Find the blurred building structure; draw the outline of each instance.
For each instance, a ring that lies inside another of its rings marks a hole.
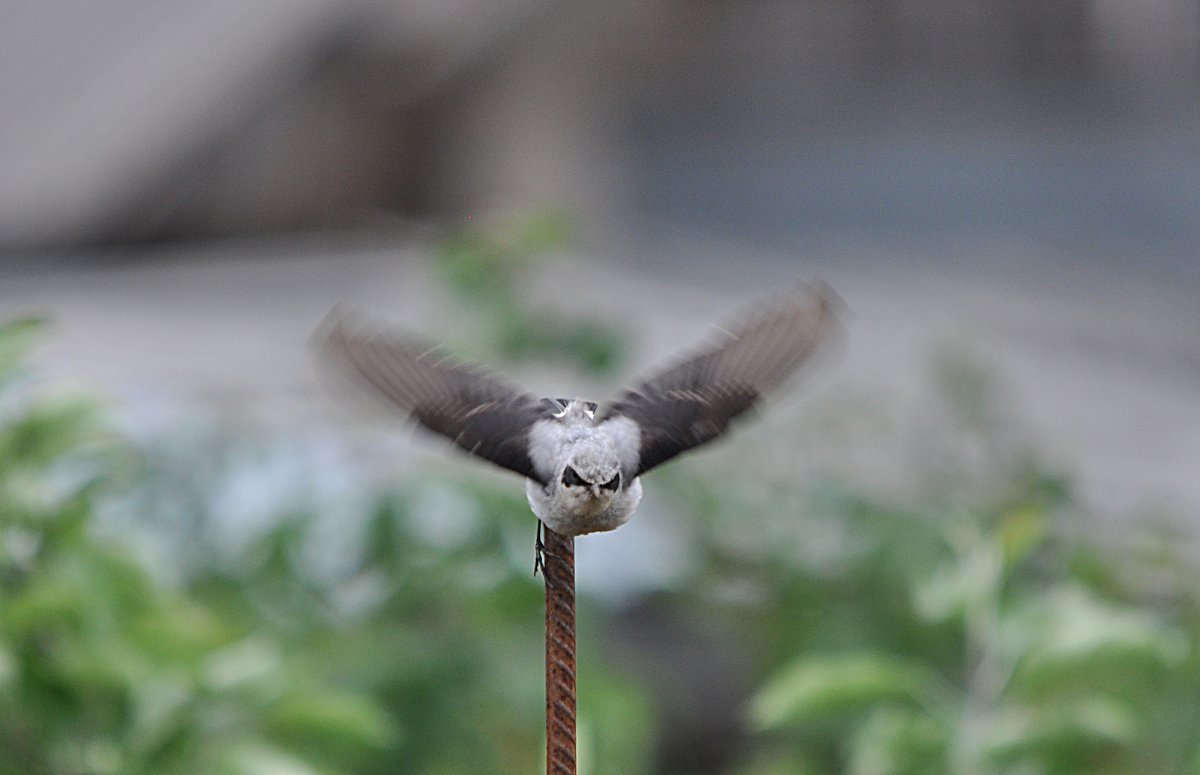
[[[0,37],[0,248],[44,247],[378,223],[546,201],[564,205],[599,233],[628,226],[632,212],[671,216],[692,210],[706,221],[714,206],[738,223],[741,209],[777,210],[776,218],[804,220],[806,207],[840,195],[835,177],[861,185],[853,170],[811,168],[802,148],[840,143],[902,173],[942,142],[973,141],[955,118],[1012,125],[1013,114],[1123,121],[1194,123],[1200,62],[1200,12],[1191,0],[1119,0],[915,2],[619,2],[599,6],[564,1],[214,0],[108,0],[68,6],[7,0]],[[747,192],[744,180],[763,164],[824,187],[770,189],[771,178]],[[953,164],[935,157],[914,172],[931,188],[959,183]],[[890,134],[914,153],[886,154]],[[769,159],[728,149],[757,145]],[[932,145],[910,144],[914,126]]]

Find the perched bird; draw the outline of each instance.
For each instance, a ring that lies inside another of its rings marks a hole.
[[[451,360],[426,343],[335,315],[319,338],[327,353],[373,390],[432,431],[444,435],[465,451],[526,477],[526,495],[533,512],[545,526],[567,537],[614,529],[630,520],[642,496],[641,474],[724,433],[732,420],[746,413],[799,368],[836,327],[839,303],[830,289],[800,283],[779,296],[760,302],[717,339],[621,394],[605,407],[580,399],[540,399],[481,367]]]

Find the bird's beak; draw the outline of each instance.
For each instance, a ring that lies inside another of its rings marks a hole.
[[[595,499],[599,497],[599,489],[598,485],[591,485],[590,488],[591,496]]]

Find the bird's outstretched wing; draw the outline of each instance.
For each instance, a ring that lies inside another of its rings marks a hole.
[[[622,394],[606,408],[599,421],[607,423],[626,462],[626,478],[640,474],[692,448],[712,440],[725,431],[731,420],[743,414],[795,372],[814,352],[835,327],[840,302],[829,288],[800,284],[776,298],[758,304],[748,316],[721,335],[720,339]]]
[[[423,427],[445,436],[467,452],[544,484],[551,473],[539,470],[530,457],[529,429],[538,421],[552,416],[552,407],[522,391],[497,374],[471,364],[451,361],[435,348],[407,337],[342,318],[329,321],[317,339],[325,352],[376,393],[416,419]]]

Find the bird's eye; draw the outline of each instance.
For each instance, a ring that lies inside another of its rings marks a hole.
[[[586,483],[571,466],[567,466],[564,471],[562,478],[562,483],[567,486],[585,486]]]
[[[602,484],[601,488],[606,490],[615,491],[619,487],[620,481],[620,474],[619,472],[610,480]]]

